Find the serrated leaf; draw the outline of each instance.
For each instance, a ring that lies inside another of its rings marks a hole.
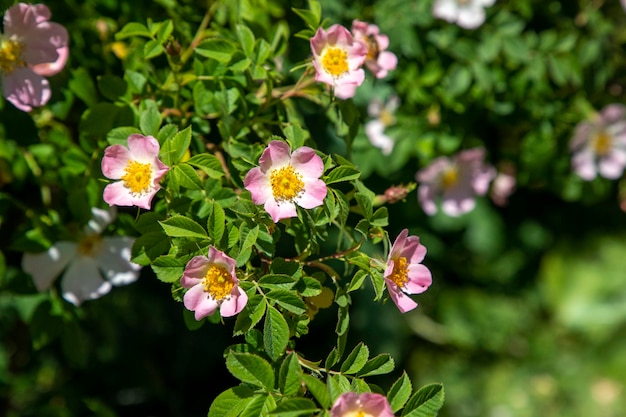
[[[342,394],[351,390],[350,382],[345,376],[338,374],[329,375],[327,379],[327,384],[330,395],[331,402],[334,403],[337,398]]]
[[[177,185],[192,190],[202,190],[203,186],[202,182],[193,168],[189,165],[185,163],[179,163],[173,167],[169,175],[175,179]]]
[[[268,298],[274,301],[283,308],[295,314],[304,314],[306,311],[306,307],[303,301],[297,294],[295,291],[293,291],[282,289],[277,289],[275,290],[269,291],[266,295]]]
[[[207,58],[213,59],[222,63],[228,63],[231,59],[233,55],[237,50],[237,46],[231,41],[219,38],[209,38],[200,43],[193,51],[197,54]]]
[[[264,332],[264,343],[265,351],[271,359],[275,361],[284,353],[289,339],[289,328],[285,319],[279,311],[274,306],[268,306],[265,318],[263,334]]]
[[[127,146],[128,141],[128,137],[133,134],[141,133],[140,130],[134,127],[119,127],[111,130],[107,135],[107,141],[110,145],[114,145],[118,144],[120,145]]]
[[[399,410],[405,405],[411,394],[412,388],[412,384],[408,376],[405,371],[393,384],[388,392],[387,397],[393,412],[395,413]]]
[[[281,365],[279,372],[279,384],[278,386],[281,392],[286,396],[295,396],[300,390],[302,379],[302,370],[295,353],[289,353]]]
[[[290,398],[281,403],[273,410],[268,414],[278,417],[296,417],[305,415],[309,416],[319,411],[315,404],[311,400],[304,398]]]
[[[353,277],[347,289],[347,292],[349,292],[357,290],[361,288],[365,279],[368,275],[366,271],[362,270],[358,270]]]
[[[215,202],[212,202],[212,210],[207,222],[207,227],[208,233],[215,243],[219,242],[222,238],[224,234],[226,225],[226,218],[225,213],[221,205]]]
[[[165,256],[160,256],[154,260],[151,266],[158,279],[164,282],[172,283],[180,279],[184,271],[185,263],[171,255],[163,255]]]
[[[122,40],[134,36],[140,36],[148,38],[151,38],[152,36],[150,32],[146,26],[140,23],[136,22],[129,22],[118,32],[114,35],[116,40]]]
[[[291,276],[283,274],[269,274],[260,278],[258,281],[259,286],[265,289],[273,290],[276,289],[283,289],[287,290],[293,287],[295,283],[294,278]]]
[[[248,332],[259,322],[265,313],[266,305],[267,305],[263,296],[258,294],[250,296],[244,310],[237,315],[237,317],[234,328],[234,335],[240,335]]]
[[[239,415],[239,417],[258,417],[262,415],[262,411],[268,398],[268,394],[260,394],[254,396],[247,404],[243,411]]]
[[[230,373],[238,379],[249,384],[264,388],[268,391],[273,390],[275,377],[271,365],[264,359],[256,355],[248,353],[237,353],[230,351],[227,356],[226,361],[226,365]]]
[[[367,361],[369,356],[369,348],[362,342],[357,345],[347,357],[340,369],[341,373],[346,374],[352,374],[357,372],[361,370]]]
[[[195,155],[186,162],[195,167],[200,169],[206,173],[209,177],[213,178],[218,179],[225,175],[221,164],[218,158],[213,155],[204,153],[202,154]]]
[[[159,223],[167,235],[171,237],[181,237],[205,239],[208,237],[203,227],[193,220],[183,216],[177,215],[163,221],[159,221]]]
[[[330,395],[327,388],[326,384],[314,376],[305,374],[303,377],[304,380],[308,389],[317,401],[323,408],[328,409],[331,404],[330,399]]]
[[[329,185],[335,183],[348,181],[353,180],[359,178],[361,174],[358,169],[347,166],[339,166],[334,169],[326,176],[324,178],[324,182]]]
[[[147,108],[141,113],[139,123],[140,128],[144,135],[156,136],[159,130],[162,120],[161,116],[154,101],[150,100],[145,101]],[[162,156],[161,160],[165,162]],[[168,162],[166,165],[170,165]]]
[[[236,24],[236,32],[241,45],[246,57],[253,58],[253,54],[255,41],[255,37],[252,31],[246,26],[241,24]]]
[[[259,231],[259,225],[256,225],[254,228],[250,229],[250,230],[247,234],[241,246],[241,249],[244,250],[252,247],[255,243],[258,237]],[[243,235],[242,229],[239,234]]]
[[[174,135],[174,136],[164,141],[159,154],[160,158],[165,165],[172,166],[179,162],[189,147],[191,139],[191,128],[189,125],[188,127]]]
[[[403,417],[435,417],[443,405],[445,394],[443,385],[439,384],[430,384],[419,389],[409,400],[402,414]]]
[[[254,393],[252,389],[246,386],[237,386],[229,389],[223,392],[216,397],[211,404],[207,417],[233,417],[238,416],[240,412],[244,409],[251,400]]]
[[[152,39],[145,43],[143,50],[144,59],[150,59],[158,56],[165,52],[165,50],[163,46],[159,40]]]
[[[394,368],[394,361],[392,357],[388,354],[381,354],[368,361],[358,373],[357,375],[361,377],[384,374],[391,372]]]

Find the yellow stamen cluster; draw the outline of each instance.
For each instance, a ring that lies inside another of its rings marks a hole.
[[[0,72],[5,75],[9,74],[17,68],[26,66],[22,56],[24,45],[16,39],[10,38],[6,39],[0,39]]]
[[[454,186],[458,181],[458,172],[457,168],[453,167],[448,167],[444,172],[442,176],[442,184],[444,189],[448,189]]]
[[[136,194],[141,194],[147,192],[149,189],[151,184],[152,170],[151,165],[147,163],[145,164],[134,161],[130,161],[125,168],[125,173],[121,178],[125,187],[130,189],[131,193]]]
[[[102,243],[102,236],[95,234],[87,236],[80,241],[77,248],[77,252],[82,255],[90,257],[93,257],[100,251]]]
[[[592,145],[594,150],[596,154],[600,156],[604,156],[608,154],[611,150],[613,142],[612,136],[605,132],[606,131],[601,131],[594,136],[592,140]]]
[[[234,286],[234,283],[231,275],[224,266],[212,264],[208,269],[203,280],[204,291],[209,293],[217,302],[229,296]]]
[[[408,281],[408,262],[406,257],[401,257],[394,260],[394,266],[392,274],[387,278],[396,284],[399,288],[403,288]]]
[[[391,126],[391,125],[395,124],[395,118],[393,114],[389,111],[385,109],[383,109],[378,117],[385,127]]]
[[[348,412],[348,413],[343,415],[343,417],[374,417],[373,415],[369,413],[365,413],[364,411],[358,410],[360,411],[354,411]]]
[[[303,191],[304,185],[301,174],[297,173],[291,165],[289,165],[282,168],[272,171],[270,175],[270,182],[274,198],[278,201],[292,201]]]
[[[347,53],[344,49],[335,47],[328,47],[322,52],[321,62],[324,70],[334,77],[339,77],[349,71]]]

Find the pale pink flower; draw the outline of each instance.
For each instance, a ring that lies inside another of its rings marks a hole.
[[[68,33],[62,25],[49,21],[51,14],[47,6],[40,4],[33,5],[22,3],[17,3],[6,11],[4,18],[4,34],[0,36],[0,72],[4,97],[22,111],[31,111],[33,107],[38,107],[46,104],[50,98],[51,92],[48,80],[44,77],[53,75],[61,71],[65,64],[69,54],[68,41]]]
[[[352,97],[356,91],[356,87],[361,85],[364,80],[364,72],[361,66],[367,57],[367,48],[363,43],[355,41],[349,30],[339,24],[335,24],[326,31],[320,27],[310,42],[311,48],[314,57],[313,64],[316,71],[315,81],[326,83],[335,89],[335,95],[343,99]]]
[[[466,29],[474,29],[482,25],[485,19],[485,8],[493,5],[496,0],[435,0],[433,7],[433,16],[443,19],[451,23],[455,23]]]
[[[129,284],[137,280],[141,266],[131,262],[131,249],[135,239],[129,237],[113,236],[100,236],[104,229],[113,221],[115,211],[92,208],[93,217],[84,229],[82,237],[79,242],[65,241],[59,241],[44,252],[35,254],[25,253],[22,259],[22,269],[31,275],[38,291],[46,291],[61,272],[65,270],[61,281],[62,297],[78,307],[83,301],[98,298],[108,293],[114,284],[116,286]]]
[[[359,394],[352,392],[347,392],[339,396],[333,405],[329,415],[332,417],[393,417],[393,412],[386,397],[380,394],[374,393],[365,393]]]
[[[626,0],[620,0],[622,6],[626,11]]]
[[[159,182],[167,172],[169,168],[158,159],[160,147],[158,142],[153,136],[144,136],[140,134],[131,134],[128,139],[128,147],[120,145],[113,145],[106,148],[102,163],[102,171],[105,177],[110,179],[121,180],[105,186],[103,197],[109,205],[126,206],[136,206],[150,210],[152,198],[160,188]]]
[[[619,104],[612,104],[605,107],[591,120],[579,123],[571,140],[569,146],[572,153],[572,165],[575,172],[583,179],[589,181],[595,179],[598,173],[603,177],[610,179],[616,179],[621,176],[626,165],[626,106]]]
[[[324,170],[323,160],[311,148],[304,146],[297,149],[291,154],[289,146],[286,142],[275,140],[270,142],[259,159],[260,166],[252,169],[248,172],[244,180],[245,188],[251,193],[252,201],[256,204],[264,204],[265,209],[276,223],[283,218],[297,217],[296,205],[306,209],[310,209],[322,205],[327,192],[326,184],[320,178]]]
[[[388,136],[384,132],[386,128],[395,124],[395,119],[394,114],[399,104],[399,100],[397,96],[393,96],[384,104],[377,96],[368,104],[368,115],[375,118],[365,123],[365,132],[371,144],[376,147],[381,149],[383,154],[388,155],[392,152],[394,145],[394,140]]]
[[[386,35],[380,34],[380,30],[378,26],[357,20],[354,20],[352,24],[352,33],[355,40],[364,44],[367,49],[367,53],[365,61],[366,67],[374,74],[376,78],[384,78],[390,71],[395,69],[397,65],[397,58],[395,54],[386,50],[389,45],[389,40]]]
[[[236,261],[221,251],[210,245],[208,256],[195,256],[187,263],[181,279],[181,287],[189,289],[183,296],[184,306],[189,310],[195,312],[195,319],[200,320],[214,313],[219,308],[221,317],[230,317],[239,313],[246,306],[248,298],[246,293],[238,286],[239,282],[235,273]]]
[[[509,196],[515,191],[516,185],[516,180],[514,168],[510,165],[504,164],[501,169],[497,174],[491,185],[490,197],[495,204],[500,206],[504,206],[507,204]]]
[[[417,303],[405,294],[418,294],[422,293],[428,289],[432,282],[432,278],[430,270],[425,266],[421,264],[426,254],[426,248],[420,244],[419,237],[415,236],[408,236],[408,230],[404,229],[397,237],[392,247],[388,257],[384,274],[384,278],[387,288],[392,299],[402,313],[409,311],[417,307]]]
[[[434,215],[437,211],[437,204],[435,200],[441,196],[442,205],[442,211],[449,216],[455,217],[473,210],[475,206],[475,196],[481,196],[487,193],[490,183],[496,175],[496,171],[492,166],[484,164],[485,152],[483,148],[474,148],[460,152],[451,159],[444,157],[439,157],[432,161],[430,165],[417,172],[416,179],[420,184],[418,190],[418,199],[424,211],[429,215]]]

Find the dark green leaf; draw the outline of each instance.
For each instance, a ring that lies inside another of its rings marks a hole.
[[[163,221],[159,221],[159,223],[162,227],[167,235],[171,237],[181,237],[205,239],[208,237],[204,228],[193,220],[184,216],[176,215]]]
[[[256,355],[247,353],[237,353],[229,351],[226,361],[226,365],[230,373],[241,381],[264,388],[268,391],[272,390],[274,386],[274,373],[270,364],[264,359]]]
[[[264,343],[265,351],[272,360],[277,360],[285,351],[289,338],[289,328],[285,319],[279,311],[274,306],[268,306],[264,324]]]

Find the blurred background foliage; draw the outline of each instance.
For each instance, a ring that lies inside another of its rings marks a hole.
[[[472,213],[453,219],[442,214],[426,217],[412,192],[404,202],[389,206],[391,237],[407,226],[429,250],[425,263],[433,272],[434,286],[417,298],[420,308],[402,316],[392,304],[372,304],[373,289],[362,290],[353,301],[351,339],[368,343],[373,353],[391,352],[399,368],[406,367],[415,386],[443,382],[447,394],[443,417],[620,416],[626,408],[626,221],[619,204],[626,198],[626,182],[600,179],[585,183],[571,171],[568,143],[576,124],[607,104],[626,102],[626,15],[618,0],[500,0],[488,10],[485,24],[473,31],[432,18],[432,0],[390,0],[342,2],[322,0],[324,24],[341,23],[349,27],[354,18],[378,24],[399,59],[398,69],[385,79],[365,82],[354,99],[360,124],[368,119],[366,108],[371,98],[397,95],[402,103],[388,132],[396,144],[388,157],[370,145],[361,127],[349,155],[332,111],[300,99],[293,102],[322,150],[350,156],[370,188],[380,193],[390,186],[412,182],[416,171],[434,158],[474,146],[486,147],[491,164],[515,168],[518,190],[502,208],[483,198]],[[220,356],[230,341],[232,321],[190,332],[185,325],[191,319],[147,267],[138,282],[76,309],[56,297],[38,293],[19,267],[21,251],[43,249],[62,219],[87,220],[89,206],[102,204],[97,174],[105,137],[113,127],[132,125],[133,107],[119,98],[129,88],[150,96],[140,70],[161,78],[162,56],[145,65],[145,45],[114,36],[127,22],[174,20],[174,38],[186,48],[208,7],[214,7],[216,27],[233,27],[239,17],[261,39],[289,39],[283,46],[284,78],[296,80],[288,69],[309,58],[309,41],[293,36],[305,26],[290,7],[307,8],[304,1],[268,0],[237,0],[228,7],[204,1],[47,0],[55,21],[66,25],[71,36],[71,58],[64,72],[50,79],[54,94],[49,106],[29,116],[0,101],[0,392],[0,416],[204,416],[215,395],[233,384]],[[335,336],[323,330],[337,312],[321,310],[300,347],[311,359],[320,359]],[[217,131],[199,91],[191,121],[195,132]],[[133,210],[121,213],[121,232],[133,233]],[[42,218],[35,215],[33,207],[48,207]],[[374,381],[386,386],[399,375]],[[55,199],[64,202],[54,208],[47,204]],[[40,184],[62,184],[58,189]]]

